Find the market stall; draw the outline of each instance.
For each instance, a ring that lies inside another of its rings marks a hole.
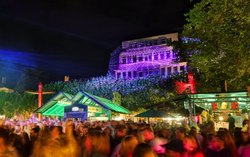
[[[120,105],[115,104],[115,103],[110,100],[100,97],[91,94],[83,91],[79,91],[76,95],[71,95],[67,93],[61,92],[56,95],[42,106],[35,111],[36,113],[40,113],[44,116],[55,116],[63,118],[78,118],[82,120],[88,119],[91,120],[110,120],[111,118],[111,112],[114,112],[124,114],[129,114],[130,112],[125,108]]]
[[[208,114],[201,114],[201,118],[205,121],[209,118],[210,118],[219,125],[222,125],[222,122],[227,122],[228,116],[229,114],[232,115],[235,120],[235,122],[236,126],[241,127],[242,120],[248,118],[248,113],[250,109],[250,97],[249,97],[247,92],[241,91],[243,92],[237,92],[215,93],[205,93],[191,94],[187,94],[187,97],[184,103],[185,108],[186,108],[193,112],[191,114],[195,115],[195,113],[194,106],[198,106],[204,109],[207,113]],[[224,126],[227,126],[227,123],[223,123]]]

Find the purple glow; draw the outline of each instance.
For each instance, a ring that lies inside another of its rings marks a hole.
[[[166,77],[170,75],[185,72],[187,64],[186,62],[181,62],[179,63],[175,62],[176,58],[176,54],[172,51],[172,47],[167,45],[167,41],[169,40],[166,35],[162,36],[128,41],[123,42],[121,47],[112,53],[110,64],[110,71],[113,70],[112,73],[116,79],[122,78],[125,79],[141,78],[149,76],[157,76]]]

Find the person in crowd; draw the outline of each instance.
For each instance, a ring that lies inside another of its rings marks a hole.
[[[125,136],[122,141],[121,144],[120,151],[121,157],[132,157],[135,147],[139,144],[138,143],[137,137],[136,137],[133,135],[127,135],[129,136]]]
[[[239,156],[236,145],[235,144],[235,143],[231,134],[227,129],[222,130],[220,132],[220,130],[216,133],[221,136],[222,136],[225,142],[225,147],[228,148],[233,156],[234,157],[239,157]]]
[[[241,135],[242,139],[240,144],[239,142],[238,152],[240,156],[241,157],[248,157],[250,153],[250,139],[249,128],[248,126],[249,120],[246,120],[246,118],[243,122],[243,128],[241,130]],[[237,140],[236,141],[237,143]]]
[[[110,140],[108,136],[104,133],[102,131],[100,128],[93,128],[88,131],[88,136],[87,134],[86,139],[84,145],[84,150],[83,157],[109,157],[110,153]]]
[[[149,145],[150,141],[154,139],[154,133],[151,127],[146,125],[146,126],[144,125],[140,127],[139,127],[138,131],[138,135],[137,133],[138,137],[139,143],[148,143]]]
[[[199,149],[202,149],[203,137],[199,132],[198,134],[197,128],[193,126],[192,126],[190,131],[189,134],[195,137],[196,141],[197,139]]]
[[[186,134],[186,129],[184,127],[180,127],[176,129],[175,134],[176,140],[184,141],[182,140],[185,138]]]
[[[157,156],[150,146],[149,144],[145,143],[139,143],[135,148],[133,154],[133,156],[131,157],[157,157]]]
[[[125,125],[123,125],[119,124],[115,126],[115,136],[113,140],[112,138],[110,145],[111,143],[111,151],[112,153],[113,151],[112,156],[116,156],[120,153],[119,150],[120,152],[121,143],[122,139],[127,135],[127,129]]]
[[[196,138],[192,135],[187,135],[183,140],[184,151],[181,156],[184,157],[204,157],[204,156],[199,146],[198,145]]]
[[[50,129],[51,137],[52,140],[60,140],[60,138],[62,134],[62,128],[58,126],[52,126],[48,129]]]
[[[235,133],[235,142],[238,149],[238,153],[240,157],[242,156],[243,152],[243,150],[249,149],[248,148],[250,145],[250,137],[248,132],[247,131],[239,131],[239,133]],[[241,130],[241,128],[239,129]],[[235,130],[236,132],[236,129]]]
[[[9,145],[15,148],[20,156],[21,157],[25,157],[25,154],[27,150],[24,149],[24,143],[23,145],[21,136],[13,132],[14,133],[10,133],[8,137],[8,141]]]
[[[239,127],[236,127],[234,131],[234,141],[236,146],[238,150],[239,155],[242,156],[240,155],[245,146],[247,146],[248,145],[250,141],[250,137],[248,133],[248,129],[244,129]]]
[[[166,147],[165,148],[165,153],[167,157],[181,157],[181,155],[184,151],[184,147],[182,141],[176,140],[174,140],[162,146]]]
[[[205,157],[233,157],[233,153],[232,155],[229,149],[225,147],[225,142],[223,136],[220,134],[216,135],[210,134],[208,138],[208,147],[205,151]]]
[[[129,122],[128,125],[128,132],[127,133],[128,135],[132,135],[137,136],[137,132],[139,127],[137,123]]]
[[[150,142],[151,143],[149,143],[154,152],[159,156],[163,156],[164,153],[165,155],[165,150],[164,145],[168,143],[167,135],[166,134],[168,133],[164,132],[167,130],[162,129],[162,132],[160,129],[158,132],[155,136]],[[166,133],[165,135],[164,137],[164,133]]]
[[[66,156],[73,157],[129,157],[139,154],[146,153],[140,149],[143,148],[150,150],[146,154],[150,156],[166,157],[185,157],[202,156],[202,152],[207,157],[248,157],[250,152],[250,137],[248,131],[248,119],[243,122],[247,129],[235,128],[233,137],[227,129],[220,129],[215,135],[214,123],[210,122],[200,126],[202,134],[202,136],[198,133],[196,128],[192,126],[188,136],[185,127],[178,127],[171,125],[167,125],[163,122],[156,124],[150,124],[121,121],[92,121],[64,120],[60,121],[52,118],[46,118],[41,121],[31,121],[7,120],[0,123],[0,157],[5,155],[23,157],[49,157],[53,156],[62,157]]]
[[[73,134],[73,123],[71,120],[67,120],[65,124],[65,134],[63,135],[58,137],[58,133],[52,132],[53,128],[52,131],[48,126],[42,127],[42,130],[41,130],[37,139],[34,144],[34,147],[30,156],[31,157],[53,157],[51,156],[63,157],[67,156],[74,157],[79,157],[80,155],[79,148],[77,144],[76,140]],[[56,128],[55,126],[54,129]],[[54,136],[53,138],[51,137]]]
[[[235,121],[234,117],[230,114],[228,114],[228,120],[227,120],[229,123],[229,130],[232,134],[233,133],[235,126]]]
[[[8,144],[9,131],[3,128],[0,128],[0,156],[3,157],[21,157],[18,153],[18,151],[12,146]]]
[[[248,128],[249,120],[248,119],[244,119],[242,123],[242,131],[246,132]]]
[[[166,154],[168,155],[166,156],[173,157],[177,157],[182,156],[180,155],[184,152],[184,148],[183,141],[186,135],[186,129],[183,127],[178,127],[180,128],[176,128],[175,133],[175,137],[170,141],[166,144],[164,145]]]
[[[127,135],[127,130],[125,125],[121,125],[119,124],[115,126],[115,133],[114,140],[112,142],[112,147],[114,147],[118,145],[121,141],[123,138],[124,137]]]
[[[245,141],[244,143],[243,134],[242,128],[238,127],[237,126],[234,130],[233,137],[234,135],[234,141],[237,148],[238,148],[242,145],[244,145]]]

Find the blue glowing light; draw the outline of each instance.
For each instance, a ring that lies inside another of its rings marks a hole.
[[[13,51],[0,49],[0,63],[5,65],[8,64],[13,64],[25,66],[29,67],[33,67],[33,68],[37,67],[37,65],[35,61],[34,60],[34,54],[29,53],[25,52]]]

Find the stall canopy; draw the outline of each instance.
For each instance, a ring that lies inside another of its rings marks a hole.
[[[114,103],[110,100],[93,95],[83,91],[79,91],[75,96],[65,93],[62,92],[58,94],[55,96],[41,107],[36,110],[35,112],[40,113],[45,116],[64,116],[64,107],[67,106],[75,104],[81,104],[94,107],[101,107],[107,110],[108,110],[119,113],[128,114],[130,113],[130,111],[123,107]]]
[[[144,112],[140,113],[134,116],[137,117],[153,117],[151,118],[156,117],[169,117],[170,115],[163,111],[160,111],[151,109],[149,110],[148,110]]]
[[[213,109],[227,109],[250,109],[250,98],[247,93],[247,92],[242,91],[244,92],[236,92],[218,93],[208,93],[192,94],[188,94],[188,96],[185,103],[186,103],[187,106],[190,103],[194,104],[205,109]]]

